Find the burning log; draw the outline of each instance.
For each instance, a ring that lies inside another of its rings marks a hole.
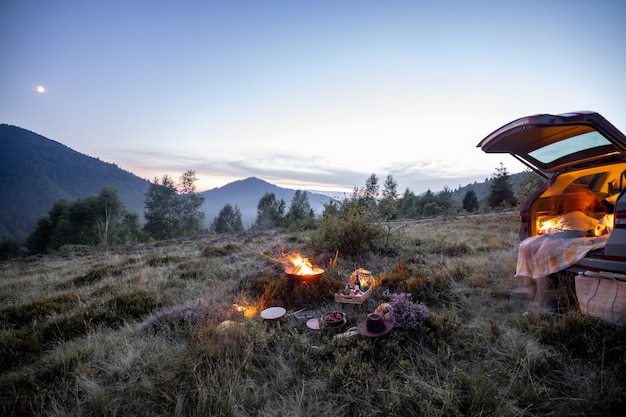
[[[309,260],[298,253],[287,256],[287,262],[293,266],[284,269],[285,274],[295,283],[298,282],[310,282],[315,280],[324,273],[324,269],[315,267],[312,264]]]

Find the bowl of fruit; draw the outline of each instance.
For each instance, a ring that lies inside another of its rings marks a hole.
[[[338,327],[342,326],[345,322],[345,313],[338,311],[329,311],[331,312],[324,313],[319,321],[326,327]]]

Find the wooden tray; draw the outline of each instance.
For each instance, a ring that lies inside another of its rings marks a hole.
[[[366,291],[361,295],[346,295],[339,293],[335,293],[334,298],[335,302],[338,303],[356,304],[359,305],[368,299],[372,292],[372,287],[369,287],[367,291]]]

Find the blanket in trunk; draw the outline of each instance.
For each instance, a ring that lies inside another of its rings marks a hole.
[[[518,255],[516,272],[516,276],[537,278],[550,275],[573,265],[580,261],[590,251],[604,247],[609,236],[608,234],[596,237],[577,237],[573,238],[559,237],[552,235],[542,235],[527,238],[521,242]]]

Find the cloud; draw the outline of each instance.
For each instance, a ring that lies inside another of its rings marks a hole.
[[[229,159],[184,152],[175,153],[157,150],[106,150],[103,155],[123,168],[143,178],[152,179],[167,174],[175,178],[190,168],[195,170],[199,180],[197,185],[200,191],[222,186],[236,180],[254,176],[283,187],[335,191],[350,193],[354,187],[362,188],[371,174],[375,174],[378,178],[381,189],[387,176],[392,175],[398,184],[398,190],[401,194],[408,188],[418,195],[427,190],[438,191],[446,187],[453,189],[477,181],[482,181],[491,175],[496,164],[484,172],[463,174],[453,170],[455,163],[444,160],[418,160],[402,163],[390,163],[376,168],[365,165],[356,170],[351,166],[333,163],[329,160],[308,157],[307,155],[282,153],[252,157],[242,154],[240,158]]]

